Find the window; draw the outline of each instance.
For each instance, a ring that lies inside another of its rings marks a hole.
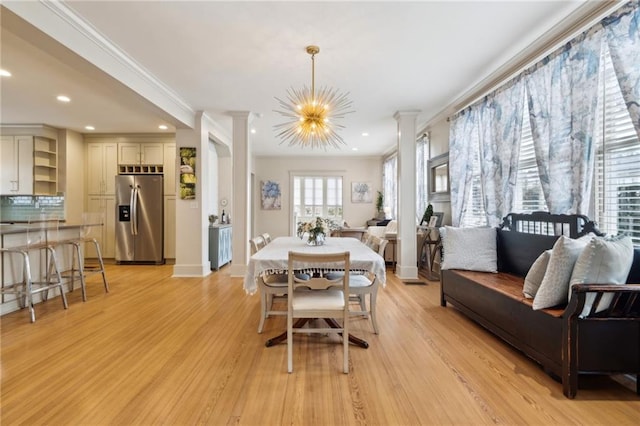
[[[393,156],[385,160],[383,165],[384,205],[384,210],[388,218],[397,218],[397,156],[393,154]]]
[[[628,233],[632,238],[634,245],[640,245],[640,166],[640,144],[622,95],[607,46],[605,45],[601,62],[601,82],[597,125],[598,129],[596,151],[596,170],[594,183],[595,199],[595,219],[598,223],[600,230],[609,234]]]
[[[487,223],[483,199],[484,199],[481,181],[480,170],[480,158],[479,145],[474,146],[473,159],[473,165],[472,178],[468,196],[470,199],[466,205],[462,215],[461,222],[461,227],[470,227],[485,226]]]
[[[429,156],[429,139],[427,134],[425,134],[417,141],[416,148],[416,173],[417,177],[416,186],[416,215],[417,223],[420,223],[428,203],[428,192],[429,194],[428,182],[429,166],[428,168]]]
[[[293,186],[294,230],[297,226],[297,222],[304,221],[308,221],[318,216],[332,219],[341,223],[343,217],[342,194],[342,177],[338,176],[293,176]]]
[[[600,230],[610,235],[625,233],[630,235],[635,245],[640,245],[640,166],[640,144],[621,92],[606,42],[603,47],[600,71],[600,82],[596,131],[596,161],[593,185],[593,212],[588,216],[597,222]],[[539,180],[528,113],[528,107],[525,105],[517,180],[513,211],[520,212],[547,211],[546,205]],[[486,224],[482,200],[482,188],[479,175],[478,153],[476,151],[474,162],[472,188],[470,192],[471,202],[463,217],[462,226],[476,226]]]
[[[518,171],[515,191],[514,192],[514,206],[512,210],[519,213],[528,213],[536,211],[548,211],[540,182],[535,155],[531,126],[529,118],[529,113],[528,102],[524,103],[524,118],[522,124],[521,141],[519,155]]]

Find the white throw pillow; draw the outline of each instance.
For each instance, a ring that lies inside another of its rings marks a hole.
[[[533,299],[535,296],[543,280],[551,256],[552,250],[546,250],[538,257],[529,270],[525,278],[523,290],[523,294],[526,298]]]
[[[441,231],[444,256],[441,269],[457,269],[490,272],[497,272],[497,236],[495,228],[459,228],[448,226],[444,226],[444,232]]]
[[[571,296],[571,286],[578,284],[625,284],[633,263],[634,249],[631,238],[627,236],[609,238],[593,238],[585,248],[577,260],[570,280],[569,299]],[[601,312],[610,306],[613,295],[605,293],[599,302],[595,312]],[[580,316],[584,317],[588,316],[596,295],[588,293],[583,310]]]
[[[588,243],[592,236],[584,237],[577,239],[572,239],[565,236],[561,236],[554,245],[552,251],[544,277],[533,300],[533,309],[538,310],[548,308],[567,303],[568,299],[568,293],[571,276],[575,263],[584,248]]]

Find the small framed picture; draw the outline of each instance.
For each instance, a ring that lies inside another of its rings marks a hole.
[[[428,225],[428,227],[435,227],[437,224],[438,220],[438,216],[434,215],[430,218]]]

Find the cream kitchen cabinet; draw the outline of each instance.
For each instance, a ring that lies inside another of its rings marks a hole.
[[[115,143],[91,142],[87,144],[87,195],[115,195],[115,177],[118,173],[118,159],[117,161],[118,145]]]
[[[45,137],[35,136],[33,139],[33,195],[56,195],[58,192],[58,147],[57,140]]]
[[[115,229],[116,213],[115,196],[108,196],[94,195],[88,197],[87,206],[87,211],[92,212],[99,213],[104,215],[104,227],[96,229],[97,235],[93,236],[98,240],[103,258],[115,258]],[[91,258],[97,257],[94,251],[93,244],[89,244],[85,246],[87,251],[86,257]]]
[[[7,195],[29,195],[33,194],[34,171],[33,164],[33,136],[0,136],[0,194]]]
[[[163,165],[163,143],[118,143],[118,163],[121,165]]]

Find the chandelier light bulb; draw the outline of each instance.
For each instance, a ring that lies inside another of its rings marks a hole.
[[[338,128],[343,130],[344,126],[332,122],[342,119],[346,114],[351,113],[351,102],[348,98],[348,94],[341,94],[337,90],[323,87],[316,92],[315,85],[315,55],[320,52],[318,46],[307,46],[306,51],[311,55],[312,65],[312,71],[311,88],[304,87],[300,91],[292,88],[287,91],[288,98],[286,102],[276,97],[282,110],[275,110],[289,121],[274,126],[283,143],[287,141],[290,146],[297,145],[311,148],[332,146],[338,148],[346,143],[337,132]]]

